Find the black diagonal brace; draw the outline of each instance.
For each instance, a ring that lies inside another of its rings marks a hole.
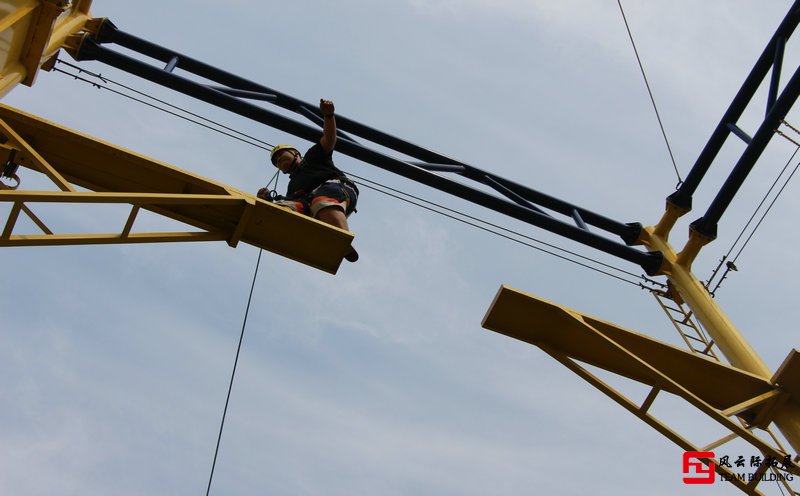
[[[630,245],[637,239],[641,233],[639,224],[618,222],[534,190],[475,167],[396,137],[384,132],[337,114],[337,129],[428,164],[430,166],[420,165],[423,169],[444,172],[454,172],[480,183],[484,183],[483,177],[488,176],[520,195],[530,202],[568,217],[577,209],[588,224],[621,237]],[[184,71],[214,82],[232,89],[274,95],[275,99],[269,102],[290,111],[298,113],[298,109],[314,109],[315,106],[276,90],[221,70],[192,58],[175,52],[120,30],[111,21],[105,20],[96,38],[99,43],[113,43],[157,60],[170,60],[177,55],[180,61],[178,67]],[[454,166],[452,170],[448,170],[447,166]]]
[[[697,188],[732,131],[730,126],[735,125],[752,100],[757,91],[769,72],[773,67],[773,92],[777,87],[776,79],[780,73],[780,68],[774,66],[782,61],[782,46],[795,30],[800,20],[800,0],[796,0],[770,40],[721,119],[694,164],[685,180],[679,187],[677,191],[668,196],[667,201],[683,210],[688,211],[692,209],[692,198]],[[750,143],[747,150],[755,146],[763,146],[760,141],[758,144]],[[773,110],[774,105],[770,105],[768,113]]]
[[[727,179],[702,218],[691,224],[691,229],[708,238],[716,238],[718,222],[771,139],[782,121],[800,95],[800,66],[794,74],[771,109],[764,121],[734,167]]]
[[[341,140],[337,145],[338,152],[485,207],[547,230],[639,265],[651,276],[660,270],[663,258],[661,253],[642,251],[587,231],[537,211],[433,173],[349,140]],[[78,54],[78,60],[96,60],[139,76],[177,91],[312,142],[318,141],[320,134],[319,129],[294,120],[213,88],[107,48],[88,36],[83,42]],[[245,84],[235,76],[229,77],[222,73],[207,78],[221,84],[230,84],[233,88],[277,95],[279,101],[284,100],[284,96],[274,90],[251,83]],[[412,156],[427,155],[423,160],[430,158],[441,164],[464,165],[432,152],[419,153],[422,148],[395,138],[399,147],[413,152]],[[364,138],[363,130],[371,129],[339,116],[336,123],[349,123],[348,131]],[[178,66],[185,71],[201,64],[181,55]],[[158,55],[172,59],[175,53],[159,49],[147,55]],[[294,109],[307,105],[302,102],[292,99]],[[387,142],[371,140],[385,146]],[[374,130],[376,136],[384,134]],[[354,128],[363,132],[357,134]]]

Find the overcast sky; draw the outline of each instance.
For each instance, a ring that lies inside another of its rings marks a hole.
[[[651,295],[635,286],[362,187],[358,211],[350,221],[361,260],[332,276],[265,252],[260,266],[211,492],[216,495],[737,494],[731,485],[689,487],[681,483],[680,449],[536,348],[480,328],[481,320],[502,283],[677,345],[682,342]],[[656,224],[677,181],[616,2],[519,0],[294,1],[95,1],[92,15],[109,18],[121,29],[304,100],[333,99],[338,113],[623,222]],[[205,494],[258,248],[208,243],[81,247],[16,248],[2,250],[0,361],[0,493],[10,495]],[[792,2],[741,0],[627,1],[623,3],[683,178]],[[42,73],[33,88],[16,87],[3,103],[246,191],[256,192],[274,173],[265,151],[57,73]],[[790,183],[718,292],[719,303],[773,371],[797,344],[797,183]],[[796,147],[776,137],[719,225],[719,239],[704,249],[693,268],[700,279],[708,278]],[[344,170],[639,274],[641,269],[338,154],[334,160]],[[94,62],[80,66],[271,143],[309,144]],[[42,209],[42,217],[62,232],[102,232],[122,227],[126,209]],[[689,223],[701,216],[743,146],[731,139],[671,238],[678,248],[685,242]],[[700,446],[721,436],[721,431],[666,396],[653,410]],[[22,171],[22,189],[53,189],[39,174]],[[763,108],[763,97],[740,124],[752,135]],[[647,391],[636,385],[612,382],[640,402]],[[797,66],[797,50],[790,43],[786,78]],[[717,454],[751,454],[744,446],[730,445]],[[160,219],[143,217],[142,227],[162,225]],[[779,494],[775,486],[761,485],[766,494]]]

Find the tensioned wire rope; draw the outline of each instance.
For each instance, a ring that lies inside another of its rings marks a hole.
[[[192,116],[194,119],[116,90],[54,67],[53,70],[90,84],[100,89],[105,89],[113,93],[133,100],[140,103],[201,126],[229,137],[262,149],[270,150],[273,145],[182,108],[176,106],[147,94],[85,70],[75,65],[60,60],[56,61],[75,69],[82,73],[88,74],[104,82],[117,85],[138,95],[149,98],[171,108]],[[205,496],[209,496],[214,475],[226,419],[240,355],[248,317],[261,260],[263,249],[259,249],[245,311],[232,369],[216,443]],[[278,173],[276,173],[266,186],[269,187],[274,182],[274,189],[278,184]],[[219,127],[214,127],[206,123],[212,124]]]
[[[652,287],[645,286],[642,281],[663,287],[663,284],[645,277],[570,251],[523,234],[412,195],[351,173],[347,174],[361,181],[362,185],[370,189],[490,233],[515,242],[629,284],[651,291]],[[124,97],[234,139],[265,150],[271,150],[274,145],[207,118],[95,73],[86,70],[76,65],[59,60],[56,61],[102,81],[105,85],[57,68],[52,69],[57,72],[120,96]],[[244,337],[248,316],[263,250],[259,250],[244,316],[217,438],[207,487],[206,496],[210,494],[229,405]],[[510,234],[538,243],[590,262],[638,279],[637,282],[540,247],[519,239],[513,238]],[[109,83],[165,106],[163,107],[107,86]],[[267,186],[269,189],[274,181],[273,190],[277,189],[279,174],[277,170]],[[504,231],[509,234],[501,233],[490,228]]]
[[[547,250],[480,225],[476,223],[478,222],[506,232],[547,246],[611,269],[616,270],[633,277],[642,279],[653,284],[660,284],[644,277],[631,272],[627,271],[545,242],[487,221],[462,213],[450,208],[370,180],[349,172],[346,174],[361,181],[361,185],[383,194],[441,215],[465,224],[550,255],[554,256],[627,283],[642,287],[641,283],[634,282],[624,278]],[[431,207],[423,205],[423,203],[433,206]],[[444,211],[450,212],[455,215],[448,214]],[[456,217],[457,214],[465,218]],[[475,222],[471,222],[465,219],[469,219]],[[408,199],[413,198],[416,202]],[[437,211],[434,207],[441,209]]]
[[[512,237],[424,205],[424,203],[516,235],[640,279],[659,286],[664,285],[645,277],[632,273],[511,230],[414,196],[351,173],[347,174],[362,181],[362,185],[389,196],[518,243],[620,280],[653,291],[639,282],[634,282]],[[97,74],[89,73],[105,82],[115,84],[199,119],[194,120],[123,93],[61,70],[56,71],[133,100],[262,149],[270,150],[275,146],[231,128],[108,79]],[[627,19],[621,1],[617,0],[618,5],[662,135],[678,181],[676,189],[683,183],[651,88]],[[246,322],[262,252],[260,249],[255,269],[227,396],[206,495],[209,494],[227,410],[242,343]],[[720,264],[729,256],[744,233],[800,148],[800,144],[780,132],[776,131],[798,146],[768,191]],[[799,167],[799,162],[784,183],[736,255],[734,261],[739,257]],[[88,72],[80,67],[57,60],[82,72]],[[277,187],[278,171],[267,186],[275,181],[274,191]],[[708,281],[707,288],[718,271],[718,266]],[[223,129],[217,129],[198,120],[214,124]],[[381,190],[380,187],[388,189],[396,194]],[[238,134],[254,141],[249,141],[236,135]],[[796,129],[784,122],[789,127],[800,134]],[[418,201],[410,201],[409,197]]]
[[[709,288],[722,266],[729,258],[746,232],[789,167],[800,149],[800,143],[785,135],[780,131],[776,131],[797,146],[757,206],[726,254],[723,256],[718,265],[706,283],[706,287]],[[785,180],[755,225],[734,257],[730,262],[734,265],[757,231],[797,171],[800,166],[799,161]],[[714,289],[709,292],[713,296],[724,280],[730,270],[736,270],[729,265]],[[796,132],[798,131],[792,128]]]
[[[263,249],[259,249],[257,261],[255,267],[250,290],[247,302],[235,357],[228,389],[224,408],[219,430],[213,459],[207,487],[206,496],[209,496],[217,460],[227,413],[230,401],[233,386],[243,341],[248,316],[261,259]]]
[[[621,0],[617,0],[620,12],[622,16],[627,33],[648,93],[652,104],[653,109],[671,161],[678,180],[676,189],[682,184],[683,180],[679,172],[660,114],[640,56],[624,10],[622,5]]]
[[[383,194],[458,221],[484,231],[515,242],[618,280],[648,290],[652,290],[642,282],[663,287],[663,284],[646,277],[545,242],[518,232],[415,196],[348,172],[347,174],[361,181],[363,186]],[[57,69],[54,70],[73,79],[84,82],[99,89],[104,89],[116,94],[219,133],[265,150],[271,150],[274,145],[167,102],[101,75],[84,69],[79,66],[59,60],[57,61],[105,83],[114,85],[173,109],[164,108],[157,105],[70,72]],[[631,280],[621,276],[515,238],[509,235],[517,236],[553,249],[634,278],[639,281]],[[192,117],[181,115],[174,111],[184,112]],[[234,135],[235,133],[242,134],[246,139]],[[492,229],[504,231],[508,234],[498,232]],[[449,214],[436,209],[452,212]],[[476,223],[480,223],[490,227],[482,226]],[[222,130],[213,127],[218,125]],[[407,198],[414,198],[415,202]],[[460,216],[470,220],[456,217]]]
[[[680,187],[683,182],[674,157],[658,108],[631,30],[621,0],[616,0],[632,47],[657,119],[670,159],[678,180],[676,190]],[[796,144],[798,148],[793,154],[748,221],[726,255],[722,258],[706,284],[706,288],[709,288],[712,281],[723,264],[730,255],[774,187],[789,165],[800,147],[800,143],[793,140],[777,129],[777,133]],[[799,167],[800,163],[798,164],[785,182],[776,196],[742,246],[732,262],[736,260],[747,245],[783,190]],[[716,287],[709,293],[713,296],[731,268],[730,264]],[[800,132],[784,121],[787,126],[800,135]],[[776,481],[781,494],[784,494],[780,484]]]
[[[679,172],[666,131],[638,50],[626,15],[621,0],[617,0],[620,12],[646,88],[671,161],[678,180],[676,188],[682,184],[683,180]],[[705,285],[708,289],[723,265],[727,261],[773,190],[797,153],[800,148],[800,144],[778,129],[776,133],[793,143],[798,147],[794,152],[759,204],[726,254],[722,258]],[[734,263],[748,244],[769,212],[800,165],[800,162],[788,177],[779,191],[759,220],[731,262]],[[713,296],[732,267],[729,264],[727,269],[714,289],[709,292]],[[784,121],[782,123],[800,136],[800,131]]]
[[[94,77],[107,84],[112,84],[186,114],[199,120],[194,120],[178,113],[158,106],[146,101],[71,73],[54,67],[52,70],[89,84],[99,89],[104,89],[110,92],[164,112],[174,116],[201,126],[229,137],[265,150],[271,150],[274,145],[262,140],[202,116],[138,90],[105,77],[98,73],[92,72],[57,58],[57,62],[77,70],[81,73]],[[213,124],[216,128],[208,124]]]

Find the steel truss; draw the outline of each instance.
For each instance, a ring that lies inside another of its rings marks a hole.
[[[336,150],[351,157],[445,192],[639,265],[650,275],[658,273],[663,257],[657,252],[645,252],[631,246],[636,243],[642,232],[641,224],[619,222],[467,164],[421,147],[337,114],[337,126],[340,132]],[[319,140],[319,128],[284,116],[246,100],[258,100],[299,114],[318,126],[322,124],[322,118],[315,106],[260,84],[242,78],[120,30],[107,19],[88,32],[67,41],[68,51],[77,60],[95,60],[139,76],[190,96],[312,142]],[[164,66],[155,66],[109,48],[113,44],[162,62]],[[501,196],[483,191],[443,176],[442,173],[454,174],[489,187]],[[359,138],[408,156],[408,161],[394,158],[358,142]],[[178,69],[222,86],[201,83],[174,73]],[[623,244],[590,231],[590,227],[621,237]]]
[[[718,222],[800,93],[800,67],[780,89],[784,47],[800,21],[800,0],[796,0],[764,50],[692,168],[686,180],[667,200],[667,210],[656,226],[644,228],[641,224],[619,222],[408,142],[341,116],[336,119],[340,131],[338,152],[642,266],[647,274],[665,274],[679,298],[685,301],[731,366],[708,360],[572,310],[502,287],[484,320],[483,326],[537,346],[685,450],[707,451],[738,436],[766,455],[778,458],[788,453],[773,436],[774,444],[760,439],[752,431],[776,424],[796,452],[800,447],[800,353],[793,351],[774,375],[713,301],[706,288],[691,274],[691,265],[702,247],[716,237]],[[68,38],[65,47],[76,60],[96,60],[309,141],[317,141],[322,120],[315,106],[119,30],[109,20],[96,20],[86,25],[85,33]],[[668,237],[677,220],[692,209],[692,196],[730,134],[744,140],[746,147],[705,214],[691,225],[689,241],[680,253],[669,245]],[[690,442],[649,412],[661,391],[677,395],[728,430],[730,434],[706,446]],[[631,401],[598,378],[578,362],[586,363],[650,386],[650,392],[642,404]],[[752,137],[736,123],[766,78],[770,77],[765,117]],[[19,141],[17,147],[59,186],[69,186]],[[35,197],[0,191],[0,196],[15,202],[10,217],[18,216]],[[147,196],[125,199],[133,205],[130,220],[139,206],[149,205],[161,212],[166,206]],[[280,107],[312,121],[312,126],[254,104],[253,100]],[[159,67],[113,50],[106,45],[116,45],[163,63]],[[491,194],[443,176],[453,174],[494,190]],[[380,145],[409,159],[397,159],[362,144],[361,140]],[[732,477],[731,482],[749,494],[757,494],[757,480],[749,484]],[[204,84],[174,73],[178,69],[216,84]],[[49,202],[77,192],[64,189],[65,193],[48,193]],[[121,201],[120,196],[93,196],[91,201]],[[590,227],[621,238],[623,244],[591,231]],[[800,475],[797,459],[785,471]],[[716,464],[718,473],[730,476],[730,471]],[[768,470],[766,463],[757,469],[756,476]],[[8,226],[0,241],[11,239]],[[638,243],[653,251],[648,252],[632,247]],[[228,241],[236,237],[224,229],[225,237]],[[116,237],[126,235],[126,226]]]
[[[743,481],[712,457],[703,460],[714,463],[716,472],[747,494],[761,495],[757,488],[762,474],[771,469],[778,473],[800,475],[797,459],[785,466],[774,467],[770,460],[785,460],[791,456],[769,429],[769,425],[788,401],[796,403],[800,395],[800,383],[797,379],[800,368],[800,352],[793,351],[776,374],[769,380],[656,340],[579,312],[503,285],[498,292],[482,323],[483,327],[536,346],[686,451],[707,452],[739,437],[765,456],[750,481]],[[650,411],[660,393],[668,393],[678,396],[730,433],[706,445],[690,441]],[[633,401],[586,368],[586,364],[600,368],[617,376],[650,386],[649,393],[641,403]],[[753,433],[757,429],[767,431],[773,442],[766,441]],[[786,488],[796,494],[786,483]]]
[[[725,182],[703,216],[691,224],[691,230],[708,239],[714,239],[717,234],[717,226],[721,217],[800,94],[800,68],[799,66],[781,91],[780,87],[785,45],[800,22],[800,2],[795,1],[765,48],[721,119],[698,157],[686,179],[673,194],[667,198],[668,203],[679,211],[681,216],[692,209],[692,197],[702,179],[708,171],[728,137],[733,134],[739,138],[747,145]],[[752,137],[738,125],[737,121],[751,104],[756,92],[769,76],[769,85],[765,116]]]
[[[0,136],[6,138],[0,146],[0,161],[7,176],[17,176],[12,170],[20,166],[45,174],[61,191],[18,191],[6,186],[0,189],[0,202],[12,204],[5,225],[0,235],[0,246],[31,246],[196,241],[224,241],[234,247],[241,241],[335,274],[353,239],[352,234],[303,215],[297,214],[249,194],[114,146],[0,104]],[[117,232],[94,234],[60,232],[34,212],[32,206],[46,203],[110,205],[129,204],[132,208]],[[142,208],[183,224],[195,231],[149,232],[133,232],[134,224]],[[22,234],[14,230],[22,213],[38,227],[39,232]]]

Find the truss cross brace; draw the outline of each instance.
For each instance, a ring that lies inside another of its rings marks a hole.
[[[0,238],[0,246],[24,246],[196,241],[225,241],[231,246],[244,242],[335,274],[353,239],[352,234],[306,216],[295,213],[235,189],[103,142],[0,104],[0,133],[9,138],[0,148],[0,162],[12,160],[21,166],[46,174],[62,191],[35,191],[0,189],[0,203],[10,203],[9,215]],[[34,213],[30,206],[55,203],[74,205],[131,205],[131,210],[117,233],[65,233]],[[175,221],[194,231],[154,232],[133,232],[134,223],[143,209]],[[42,232],[32,234],[15,232],[20,213],[25,213]]]
[[[640,236],[642,225],[621,223],[547,195],[379,131],[342,116],[337,116],[337,126],[341,132],[337,147],[338,152],[434,188],[637,264],[651,275],[658,273],[662,259],[659,253],[641,251],[631,246]],[[241,78],[119,30],[107,19],[96,32],[70,40],[70,54],[77,60],[96,60],[211,104],[314,143],[319,139],[321,118],[313,106],[270,88]],[[314,126],[299,122],[247,101],[252,97],[291,111],[311,120]],[[115,44],[170,65],[168,69],[147,63],[109,48],[106,44]],[[490,188],[499,196],[431,172],[452,172]],[[359,137],[409,157],[397,158],[358,143]],[[209,86],[176,73],[179,69],[193,75],[223,86]],[[590,231],[585,226],[591,226],[621,238],[622,243]],[[543,208],[562,215],[560,219],[550,215]],[[572,223],[576,218],[581,220],[577,226]]]
[[[772,382],[739,369],[710,360],[557,304],[502,286],[483,320],[483,327],[538,347],[685,450],[702,451],[699,444],[692,443],[649,412],[661,391],[677,395],[730,432],[720,443],[738,436],[766,456],[783,461],[787,454],[780,445],[773,446],[749,431],[753,428],[765,428],[776,417],[789,414],[796,415],[800,410],[800,390],[778,386],[782,383],[795,385],[800,378],[797,373],[800,360],[790,357],[790,374],[777,374]],[[650,386],[651,391],[641,405],[635,404],[577,362],[584,363]],[[758,482],[748,484],[730,476],[730,472],[717,463],[715,469],[747,494],[761,494],[754,489]],[[794,475],[800,475],[800,465],[793,463],[785,469]]]

